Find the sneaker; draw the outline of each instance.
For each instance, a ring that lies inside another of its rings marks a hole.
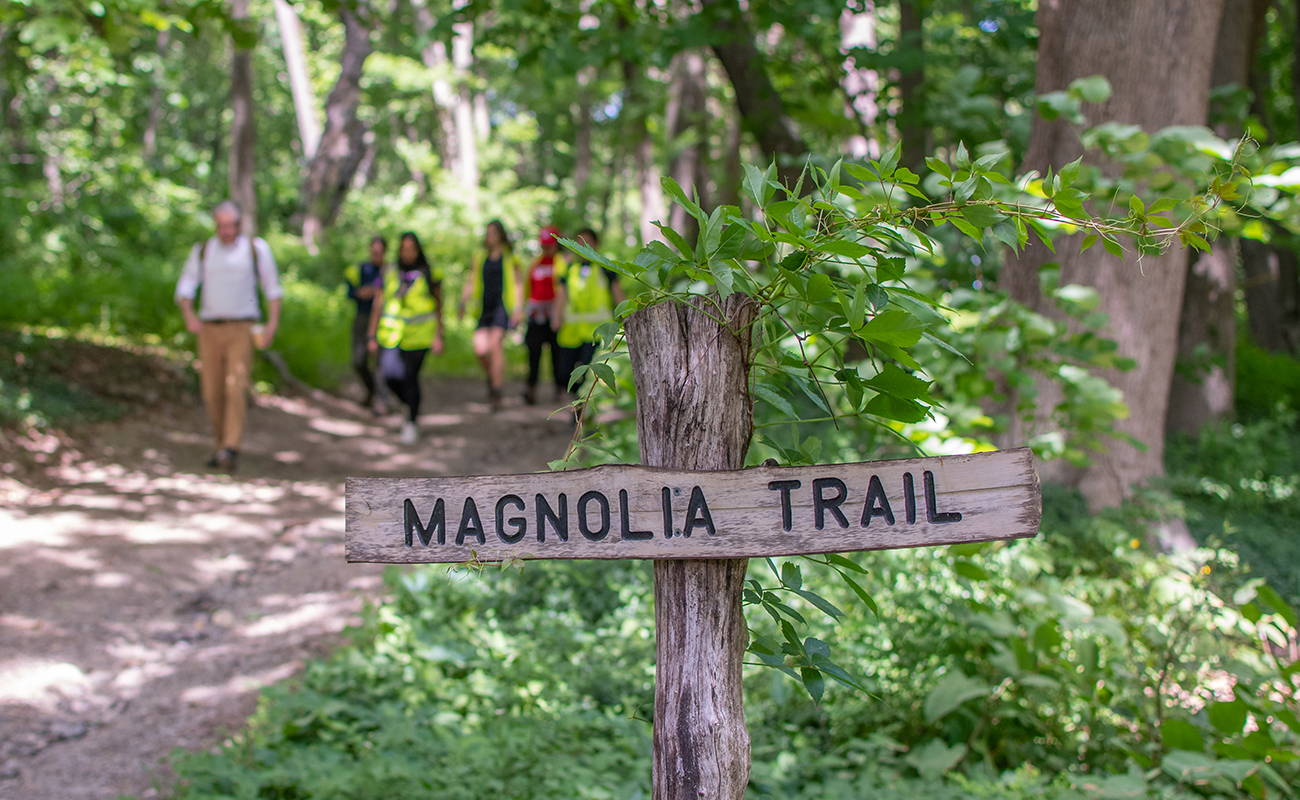
[[[211,469],[217,469],[220,465],[220,450],[214,452],[210,458],[205,463],[206,468]]]
[[[529,385],[526,389],[522,396],[525,403],[530,406],[536,405],[537,401],[537,389],[536,385]]]
[[[491,410],[493,413],[501,411],[503,407],[503,393],[501,388],[490,388],[489,398]]]
[[[382,399],[376,398],[370,406],[372,414],[377,417],[381,417],[387,415],[389,412],[389,408]]]
[[[224,448],[218,451],[214,457],[216,462],[216,468],[231,473],[236,471],[238,463],[238,451],[230,448]]]
[[[400,438],[400,442],[405,445],[415,444],[418,440],[418,430],[415,422],[408,420],[402,424]]]

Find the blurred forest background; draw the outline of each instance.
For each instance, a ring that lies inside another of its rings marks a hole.
[[[667,227],[694,242],[701,224],[663,189],[669,176],[709,210],[730,205],[748,219],[780,214],[744,188],[747,167],[771,165],[789,187],[806,164],[823,176],[874,163],[929,198],[946,198],[979,173],[998,174],[1032,200],[1054,193],[1048,174],[1069,175],[1091,209],[1138,218],[1185,214],[1206,191],[1226,200],[1181,248],[1148,251],[1125,240],[1090,242],[1066,224],[1018,252],[1002,217],[930,229],[933,251],[909,250],[892,282],[939,308],[911,310],[930,327],[907,372],[928,383],[932,408],[826,419],[863,398],[818,396],[799,376],[778,375],[756,388],[759,437],[749,457],[821,462],[1029,444],[1044,460],[1046,515],[1039,539],[1008,545],[860,555],[836,569],[798,560],[826,607],[806,600],[800,569],[751,564],[751,576],[792,605],[749,620],[757,638],[796,618],[809,636],[795,662],[831,642],[837,662],[876,696],[756,667],[746,678],[756,797],[1294,797],[1300,769],[1296,601],[1300,600],[1300,363],[1300,66],[1299,5],[1285,0],[851,0],[469,0],[4,0],[0,5],[0,320],[11,342],[72,337],[183,352],[189,344],[171,298],[184,253],[212,230],[207,210],[229,195],[275,251],[287,293],[277,347],[298,379],[347,394],[350,305],[341,288],[343,266],[363,259],[370,235],[415,230],[456,291],[486,221],[499,216],[526,252],[541,225],[597,228],[605,252],[629,261]],[[426,569],[391,573],[392,599],[371,611],[354,644],[269,693],[251,726],[218,751],[176,757],[188,797],[637,797],[647,793],[654,626],[645,564],[535,565],[473,577]],[[18,358],[0,363],[0,420],[9,431],[75,424],[96,416],[89,399]],[[636,461],[635,429],[608,424],[579,459]],[[453,325],[440,375],[474,374],[467,327]],[[880,203],[859,178],[822,197],[864,216]],[[885,374],[880,358],[843,353],[864,377]],[[631,407],[627,390],[600,402]],[[265,392],[282,378],[262,365]]]

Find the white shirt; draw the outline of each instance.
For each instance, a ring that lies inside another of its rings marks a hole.
[[[240,235],[230,246],[225,245],[215,236],[193,247],[184,267],[176,288],[176,297],[193,299],[203,284],[199,318],[204,320],[235,319],[257,320],[261,317],[251,248],[247,237]],[[256,276],[260,276],[262,291],[268,300],[279,299],[283,293],[279,283],[276,265],[269,247],[263,239],[255,238],[252,245],[257,248]],[[202,269],[199,258],[200,248],[206,248]]]

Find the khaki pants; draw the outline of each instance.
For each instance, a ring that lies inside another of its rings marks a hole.
[[[198,337],[198,353],[201,360],[201,383],[204,402],[214,431],[217,447],[238,450],[241,445],[246,415],[247,394],[253,357],[252,321],[232,321],[228,322],[204,322]]]

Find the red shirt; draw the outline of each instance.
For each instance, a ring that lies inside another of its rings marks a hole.
[[[533,264],[529,272],[530,290],[530,300],[537,302],[548,302],[553,300],[555,296],[553,277],[554,273],[554,256],[542,254]]]

